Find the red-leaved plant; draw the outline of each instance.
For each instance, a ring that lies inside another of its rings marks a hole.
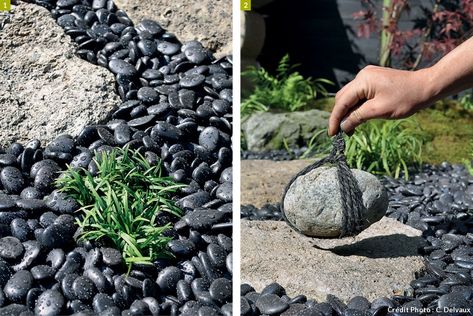
[[[380,48],[379,65],[384,66],[390,66],[392,62],[392,56],[396,57],[400,67],[408,69],[416,69],[422,61],[431,62],[453,49],[470,36],[473,23],[473,0],[440,0],[424,1],[430,5],[421,7],[423,16],[415,16],[413,29],[403,30],[399,28],[399,20],[402,15],[409,14],[411,7],[409,0],[382,0],[382,17],[378,16],[377,1],[369,0],[360,0],[364,9],[353,13],[354,18],[359,21],[357,33],[359,37],[369,37],[374,33],[380,34]]]

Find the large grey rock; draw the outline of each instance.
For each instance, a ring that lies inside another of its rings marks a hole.
[[[342,231],[343,215],[342,199],[337,176],[337,167],[332,167],[323,166],[313,170],[306,174],[297,178],[286,193],[284,200],[284,210],[287,220],[293,225],[302,233],[308,236],[321,237],[339,237]],[[376,177],[369,173],[360,170],[352,169],[354,175],[363,194],[363,203],[366,209],[364,214],[362,214],[364,227],[365,229],[382,218],[386,212],[388,205],[388,198],[387,193],[384,187]]]
[[[323,239],[309,238],[294,231],[285,222],[241,220],[241,282],[250,284],[260,291],[269,283],[276,282],[284,286],[290,297],[302,294],[325,302],[327,294],[333,294],[345,301],[360,294],[371,300],[381,297],[402,294],[409,286],[416,273],[424,269],[423,259],[416,250],[424,244],[420,231],[389,218],[384,218],[353,238],[331,239]]]
[[[106,119],[110,112],[120,101],[118,95],[114,92],[115,82],[113,74],[106,69],[83,60],[74,55],[75,46],[61,27],[57,25],[48,10],[37,5],[20,2],[14,9],[10,20],[0,32],[0,146],[7,146],[13,141],[25,142],[36,137],[45,144],[61,133],[65,133],[75,135],[80,132],[83,126],[100,122]]]
[[[310,110],[297,112],[283,113],[259,112],[253,114],[242,123],[242,131],[247,143],[248,150],[257,152],[284,148],[285,141],[291,148],[301,144],[308,143],[315,133],[327,127],[330,113],[318,110]]]

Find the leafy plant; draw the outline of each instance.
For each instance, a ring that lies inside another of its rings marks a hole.
[[[267,111],[271,108],[275,108],[293,112],[301,109],[307,105],[309,101],[315,99],[318,95],[327,96],[327,91],[324,85],[329,84],[334,85],[330,80],[320,78],[318,79],[305,78],[293,69],[299,65],[290,65],[289,55],[285,55],[281,60],[277,68],[276,74],[273,75],[263,68],[249,67],[246,71],[242,72],[242,76],[246,76],[256,84],[254,91],[247,97],[242,100],[241,105],[241,116],[245,117],[252,113],[257,112]]]
[[[422,147],[424,142],[424,134],[418,131],[418,126],[413,119],[405,119],[407,120],[389,121],[370,121],[358,127],[354,135],[348,138],[346,142],[346,149],[345,154],[349,165],[353,168],[361,169],[376,174],[384,174],[398,179],[402,170],[404,172],[405,179],[409,177],[408,167],[414,165],[419,165],[421,162]]]
[[[307,148],[303,153],[300,158],[300,159],[304,159],[312,157],[316,154],[318,149],[323,148],[327,148],[330,142],[330,138],[326,137],[327,133],[327,129],[322,129],[314,134],[309,141],[307,145]]]
[[[473,97],[471,93],[464,95],[459,101],[463,109],[468,110],[473,110]]]
[[[87,170],[69,168],[57,181],[57,186],[81,205],[80,211],[83,216],[78,221],[82,231],[79,239],[88,240],[103,240],[112,242],[121,252],[126,263],[130,268],[133,263],[142,264],[150,264],[159,257],[170,256],[165,247],[171,239],[163,234],[171,227],[171,222],[161,227],[156,224],[157,217],[164,211],[178,217],[181,216],[181,211],[171,199],[173,193],[183,185],[177,184],[169,177],[163,177],[160,164],[152,166],[139,152],[126,149],[114,149],[109,153],[104,152],[95,159],[98,169],[98,173],[95,177]]]
[[[373,33],[380,33],[380,46],[379,65],[384,66],[392,66],[392,57],[397,57],[404,68],[415,69],[424,61],[431,61],[452,50],[470,36],[470,31],[473,24],[473,0],[441,0],[416,2],[408,0],[385,0],[381,1],[367,0],[360,0],[363,9],[353,14],[354,18],[360,21],[358,28],[358,36],[368,38]],[[413,27],[408,29],[401,29],[400,17],[406,17],[411,11],[416,12],[416,16],[412,18]],[[418,6],[418,10],[412,10],[414,6]],[[378,12],[382,12],[381,17]]]

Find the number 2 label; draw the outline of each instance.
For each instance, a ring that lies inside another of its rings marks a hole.
[[[241,0],[241,10],[246,11],[251,11],[251,0]]]

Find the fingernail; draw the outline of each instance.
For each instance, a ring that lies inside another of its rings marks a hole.
[[[340,126],[341,129],[344,133],[345,131],[344,126],[346,122],[346,119],[345,119],[341,121]]]

